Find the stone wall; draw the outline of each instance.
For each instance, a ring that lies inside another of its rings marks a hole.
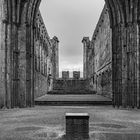
[[[109,66],[106,66],[105,70],[104,68],[102,72],[100,70],[100,74],[98,76],[97,74],[95,78],[96,86],[97,93],[107,97],[112,98],[112,74],[111,65],[107,65]]]
[[[112,98],[112,40],[111,42],[112,36],[112,32],[110,28],[110,23],[108,11],[107,7],[105,6],[102,12],[99,20],[92,38],[92,44],[94,47],[94,77],[95,75],[94,81],[97,85],[96,84],[97,93],[101,94],[108,97]]]
[[[35,98],[45,94],[49,91],[52,86],[51,77],[53,68],[52,65],[52,47],[50,38],[45,27],[45,25],[41,16],[40,12],[37,13],[35,28],[34,40],[35,50],[35,64],[34,87],[34,94]]]
[[[56,91],[63,91],[67,93],[71,93],[70,92],[74,93],[78,92],[77,93],[89,91],[89,87],[87,86],[89,86],[88,81],[87,81],[83,79],[76,79],[78,80],[74,79],[64,79],[66,80],[59,78],[61,79],[54,80],[53,86],[53,90]]]
[[[85,74],[84,78],[88,80],[90,89],[95,90],[96,90],[98,94],[99,94],[112,98],[112,39],[112,31],[110,27],[110,23],[108,11],[106,4],[102,12],[99,20],[96,27],[93,35],[91,41],[90,41],[88,37],[84,37],[82,41],[84,46],[84,74]]]
[[[4,11],[3,7],[4,9],[3,5],[4,1],[2,0],[0,2],[0,107],[1,109],[4,105],[4,102],[6,94],[5,87],[5,50],[6,52],[5,47],[5,43],[4,39],[5,33],[4,35],[5,31],[5,24],[3,22],[5,18],[4,15]]]

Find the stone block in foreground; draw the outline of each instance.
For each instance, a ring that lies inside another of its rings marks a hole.
[[[66,138],[68,140],[84,140],[89,138],[89,114],[87,113],[66,113]]]

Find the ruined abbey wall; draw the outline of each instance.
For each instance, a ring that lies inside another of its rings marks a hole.
[[[106,4],[108,8],[109,17],[110,21],[110,26],[112,30],[112,62],[109,62],[108,56],[108,49],[103,50],[104,46],[108,46],[107,39],[109,43],[110,42],[107,34],[107,30],[103,26],[109,27],[109,24],[103,20],[99,20],[99,22],[104,24],[97,24],[97,32],[94,41],[88,42],[84,45],[89,47],[90,49],[89,53],[84,54],[93,54],[92,57],[88,57],[93,61],[87,65],[92,65],[92,71],[89,66],[85,65],[89,73],[84,73],[85,78],[91,79],[91,87],[98,84],[102,87],[98,91],[106,89],[112,89],[105,85],[110,85],[108,81],[112,81],[107,77],[112,77],[113,105],[119,107],[121,106],[126,107],[135,107],[140,108],[140,71],[139,67],[140,63],[140,48],[139,50],[140,42],[140,17],[139,19],[140,11],[140,1],[116,0],[106,0]],[[1,0],[0,3],[0,108],[5,107],[9,108],[20,107],[30,107],[34,105],[34,83],[35,79],[34,56],[34,26],[36,13],[38,10],[41,0],[19,0],[21,1],[13,0]],[[51,71],[52,64],[48,63],[50,68],[49,71],[50,72],[48,80],[49,85],[49,89],[51,89],[51,80],[49,80],[52,76]],[[95,44],[98,46],[100,51],[95,54],[94,55],[94,47],[90,47],[91,42],[91,46]],[[97,61],[98,66],[94,66],[95,64],[92,58],[95,55]],[[106,44],[99,40],[99,36],[102,36],[101,40],[105,40]],[[112,63],[112,69],[109,69],[109,63]],[[102,60],[97,58],[105,58]],[[112,70],[112,76],[110,76],[111,72]],[[86,58],[84,62],[87,62]],[[94,88],[99,87],[95,86]]]
[[[107,7],[105,6],[102,12],[99,20],[92,38],[91,42],[94,49],[94,82],[96,86],[97,93],[101,94],[108,97],[112,98],[112,39],[112,31],[110,27],[110,23],[108,11]]]
[[[53,90],[58,92],[59,94],[59,92],[63,93],[67,93],[68,95],[68,93],[75,94],[79,93],[80,95],[81,93],[84,94],[89,93],[90,89],[89,91],[89,86],[88,81],[87,81],[84,79],[76,79],[70,78],[72,79],[68,78],[70,79],[64,79],[60,78],[55,80],[54,81],[53,86]],[[90,93],[92,93],[91,91]]]
[[[89,37],[84,37],[82,41],[84,49],[84,62],[84,79],[87,79],[89,82],[89,86],[91,90],[95,91],[99,94],[112,98],[112,31],[110,27],[110,23],[108,11],[107,7],[105,6],[102,12],[96,27],[91,40],[90,41]]]
[[[50,89],[52,86],[52,82],[50,76],[53,75],[53,62],[54,60],[52,59],[53,55],[52,46],[51,40],[47,32],[45,25],[41,16],[40,12],[38,12],[36,17],[35,30],[34,38],[35,54],[35,79],[34,83],[35,89],[34,93],[35,98],[42,95],[46,94]]]

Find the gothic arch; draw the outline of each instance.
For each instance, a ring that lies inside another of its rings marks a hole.
[[[33,37],[34,21],[36,13],[40,4],[41,0],[0,0],[0,11],[2,11],[0,18],[0,36],[1,56],[3,56],[0,61],[0,66],[2,70],[0,73],[1,78],[1,82],[0,89],[2,92],[2,103],[7,107],[16,107],[18,106],[23,107],[32,106],[34,103],[34,93],[33,89],[34,71],[34,50]],[[140,0],[105,0],[108,8],[111,26],[113,35],[112,38],[112,52],[113,86],[113,102],[114,106],[123,106],[140,107],[139,88],[140,88],[139,83],[140,72],[139,71],[139,35],[140,31],[139,27],[140,15]]]

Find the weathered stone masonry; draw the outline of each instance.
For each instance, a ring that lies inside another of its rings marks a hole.
[[[34,105],[34,69],[34,40],[33,36],[34,32],[34,23],[35,17],[39,7],[41,0],[1,0],[0,3],[0,59],[0,107],[4,106],[9,108],[14,107],[25,107]],[[108,10],[110,22],[110,26],[112,30],[112,84],[113,102],[114,106],[133,107],[140,107],[140,69],[139,65],[140,61],[139,49],[140,45],[139,41],[140,31],[140,0],[105,0]]]
[[[35,98],[39,96],[43,95],[47,93],[49,87],[47,86],[48,84],[48,75],[49,77],[48,70],[48,66],[51,61],[49,61],[51,58],[49,54],[50,51],[52,46],[51,47],[51,42],[49,36],[45,27],[45,25],[41,16],[40,12],[38,12],[36,17],[34,31],[34,38],[35,56],[35,69],[34,90],[34,94]]]
[[[5,64],[6,66],[7,61],[5,61],[6,54],[5,51],[6,53],[5,45],[6,47],[5,41],[6,37],[5,36],[6,34],[5,29],[6,27],[4,26],[6,26],[4,22],[5,20],[5,13],[4,11],[6,10],[4,6],[4,0],[1,0],[0,3],[0,84],[1,82],[0,87],[0,108],[4,106],[6,104],[5,97],[8,98],[7,99],[7,103],[10,100],[9,97],[6,97],[7,95],[5,94],[6,92],[6,88],[7,88],[5,84],[7,84],[5,83],[9,81],[6,81],[5,68]]]
[[[89,37],[84,37],[82,41],[83,45],[83,75],[84,79],[87,79],[88,77],[88,69],[89,71],[88,64],[88,59],[87,61],[88,57],[88,51],[90,48],[90,41]]]
[[[87,75],[86,78],[91,79],[93,74],[94,76],[93,80],[96,87],[94,85],[93,88],[96,88],[98,93],[104,94],[106,96],[112,97],[114,106],[133,107],[139,107],[140,100],[139,83],[139,62],[140,64],[139,57],[139,20],[140,20],[138,15],[139,11],[139,1],[132,2],[126,0],[122,1],[111,1],[110,2],[106,1],[108,11],[104,9],[99,20],[99,22],[96,28],[90,46],[88,40],[84,41],[86,48],[86,71]],[[111,53],[109,52],[111,47]],[[94,59],[94,64],[92,63]]]
[[[55,36],[51,39],[52,47],[52,58],[53,72],[53,79],[55,79],[59,78],[59,41],[57,37]]]
[[[55,94],[74,94],[72,95],[77,94],[95,94],[95,91],[91,90],[89,86],[89,81],[88,79],[80,78],[80,71],[73,71],[73,77],[70,77],[69,75],[69,71],[62,71],[62,78],[58,78],[53,80],[53,90],[50,92],[48,93]]]
[[[8,108],[34,106],[34,98],[43,94],[47,93],[50,85],[48,85],[49,81],[49,70],[51,74],[53,65],[50,69],[50,65],[52,65],[51,56],[52,58],[51,47],[51,43],[45,27],[41,17],[39,13],[38,13],[40,1],[29,0],[29,1],[22,1],[11,0],[13,1],[2,0],[0,3],[0,49],[1,47],[0,55],[1,59],[0,60],[0,83],[1,81],[0,88],[0,108],[4,107],[4,106]]]
[[[110,24],[108,10],[106,6],[105,6],[102,12],[99,20],[93,35],[91,42],[91,47],[94,52],[94,56],[93,54],[90,54],[89,57],[90,59],[91,55],[95,57],[93,59],[94,61],[94,74],[93,72],[94,78],[94,82],[97,93],[108,97],[112,98],[112,51],[111,53],[112,47],[112,31],[110,27]],[[90,62],[92,59],[88,61]]]
[[[84,53],[83,59],[84,57],[83,64],[83,75],[84,79],[88,81],[90,90],[96,91],[94,90],[96,90],[94,86],[94,49],[91,45],[91,41],[90,41],[89,37],[84,37],[82,41],[84,49],[83,48],[84,52],[83,55]]]
[[[51,39],[50,38],[41,15],[39,11],[38,11],[36,16],[34,30],[34,40],[35,58],[35,70],[34,77],[35,75],[34,84],[34,94],[35,98],[45,94],[53,88],[53,80],[57,78],[58,78],[59,68],[59,53],[58,49],[59,45],[59,41],[57,37],[56,36]]]
[[[72,79],[74,78],[65,79],[59,78],[53,81],[53,83],[54,87],[53,85],[53,92],[64,94],[81,94],[81,93],[83,94],[92,93],[89,89],[87,82],[88,83],[85,79]]]

